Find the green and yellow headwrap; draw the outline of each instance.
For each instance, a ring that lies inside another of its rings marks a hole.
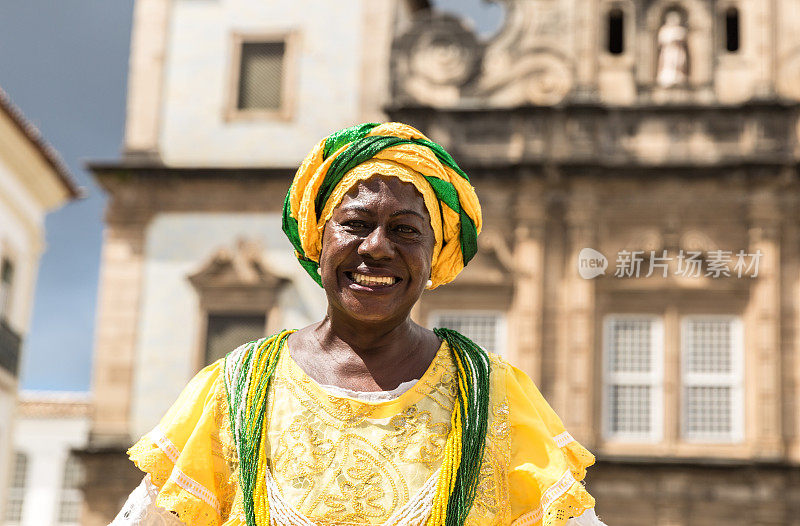
[[[283,229],[293,245],[298,260],[315,281],[322,285],[318,269],[324,226],[346,193],[359,182],[377,174],[392,176],[413,184],[422,195],[430,216],[435,239],[431,279],[433,288],[452,281],[476,253],[478,236],[482,225],[481,211],[477,196],[467,176],[444,149],[411,126],[394,122],[385,124],[365,123],[335,132],[318,143],[301,164],[286,195],[283,211]]]

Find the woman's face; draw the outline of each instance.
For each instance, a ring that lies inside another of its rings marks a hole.
[[[354,186],[343,198],[324,228],[319,270],[330,307],[356,320],[376,322],[393,320],[399,322],[406,318],[423,291],[431,273],[431,264],[435,240],[428,212],[421,195],[413,185],[392,177],[376,175]]]

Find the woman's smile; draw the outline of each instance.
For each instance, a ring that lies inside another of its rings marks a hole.
[[[364,273],[359,271],[347,271],[343,274],[353,283],[355,289],[365,289],[370,291],[379,290],[384,290],[390,288],[400,282],[403,279],[395,276],[368,273]]]

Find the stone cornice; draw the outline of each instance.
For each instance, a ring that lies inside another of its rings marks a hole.
[[[556,106],[527,106],[499,109],[480,107],[437,108],[413,106],[387,108],[391,118],[412,124],[448,149],[464,168],[500,168],[512,166],[570,166],[592,168],[623,168],[725,169],[753,166],[799,166],[800,151],[797,147],[797,125],[800,120],[800,104],[776,100],[762,100],[740,105],[719,105],[705,106],[685,104],[614,107],[591,104],[564,104]]]
[[[220,166],[200,166],[196,167],[172,166],[156,162],[145,162],[139,159],[131,160],[123,159],[121,160],[101,160],[89,161],[85,166],[101,181],[110,177],[116,177],[203,178],[216,178],[221,177],[232,178],[236,177],[271,178],[284,178],[293,176],[297,168],[296,166],[286,167],[242,167]]]

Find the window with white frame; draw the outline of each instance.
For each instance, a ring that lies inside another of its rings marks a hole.
[[[742,331],[740,319],[730,316],[689,316],[682,319],[682,434],[685,439],[695,441],[734,442],[742,440],[743,418],[743,404],[742,395],[743,373]]]
[[[661,318],[638,315],[611,315],[605,318],[604,329],[604,391],[603,396],[604,418],[604,430],[606,438],[630,441],[658,441],[662,436],[663,329]]]
[[[64,465],[61,494],[59,503],[58,520],[58,526],[77,526],[80,522],[80,514],[82,503],[82,494],[80,488],[83,482],[84,474],[83,467],[75,456],[69,456]]]
[[[498,311],[465,311],[434,311],[430,316],[430,326],[452,329],[459,332],[487,350],[499,354],[504,354],[506,328],[504,312]]]
[[[21,452],[16,452],[14,456],[14,462],[11,473],[11,477],[7,495],[5,516],[6,524],[17,524],[21,522],[27,478],[28,464],[28,459],[27,455]]]

